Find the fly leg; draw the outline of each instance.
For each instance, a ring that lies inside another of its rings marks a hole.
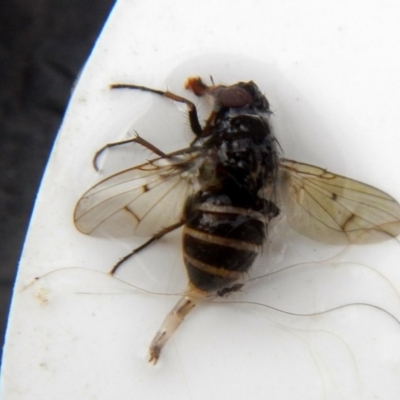
[[[197,299],[189,296],[183,296],[178,302],[175,306],[169,313],[163,322],[160,328],[152,341],[150,345],[149,352],[149,362],[155,364],[156,364],[160,356],[161,351],[164,346],[168,340],[180,325],[184,319],[187,314],[194,308],[197,303]]]
[[[142,86],[127,84],[110,84],[111,89],[134,89],[154,93],[172,100],[178,102],[187,104],[188,109],[189,121],[192,132],[197,136],[202,136],[203,132],[203,129],[199,121],[198,115],[196,107],[194,103],[182,97],[168,91],[163,91],[150,88]]]
[[[114,274],[119,267],[127,260],[131,257],[147,247],[148,246],[153,242],[161,238],[167,234],[180,227],[185,223],[181,221],[179,222],[162,229],[161,231],[154,235],[144,243],[130,252],[117,262],[109,273],[110,275],[114,275]]]
[[[96,171],[99,171],[98,164],[97,162],[100,155],[107,149],[121,145],[122,145],[130,143],[137,143],[142,146],[146,148],[155,154],[161,157],[165,157],[166,155],[165,153],[149,142],[141,137],[136,133],[135,137],[122,141],[110,143],[107,144],[97,151],[93,159],[93,166]]]
[[[222,297],[228,297],[231,293],[235,292],[240,291],[244,284],[238,283],[230,287],[226,287],[216,291],[217,296]]]

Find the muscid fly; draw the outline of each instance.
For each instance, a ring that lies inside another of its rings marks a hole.
[[[199,299],[213,295],[226,296],[242,287],[244,275],[248,272],[267,237],[270,222],[280,214],[284,214],[290,226],[301,234],[323,243],[340,244],[377,242],[396,237],[400,232],[400,204],[389,195],[371,186],[327,171],[318,167],[282,158],[279,151],[279,145],[270,128],[270,109],[268,101],[254,82],[240,82],[229,86],[221,85],[207,86],[199,77],[187,79],[186,87],[197,96],[206,98],[212,104],[212,110],[204,125],[200,124],[196,107],[191,101],[172,93],[129,84],[117,84],[110,86],[115,89],[132,89],[150,92],[187,105],[190,125],[195,137],[189,147],[167,154],[139,136],[131,140],[153,152],[154,158],[145,163],[120,172],[105,179],[87,191],[78,202],[74,214],[75,226],[83,233],[94,236],[142,236],[150,238],[117,263],[111,274],[128,258],[161,237],[182,226],[183,257],[189,280],[188,287],[183,296],[166,318],[150,345],[150,362],[156,363],[164,345]]]

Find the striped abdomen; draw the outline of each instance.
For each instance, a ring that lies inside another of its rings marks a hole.
[[[210,293],[227,287],[240,278],[248,271],[257,255],[265,239],[266,226],[264,217],[262,213],[248,209],[224,205],[220,205],[220,196],[207,198],[207,202],[201,202],[191,201],[186,211],[186,224],[183,231],[183,248],[184,260],[190,281],[193,287],[202,292]]]

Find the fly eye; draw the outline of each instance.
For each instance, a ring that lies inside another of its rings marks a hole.
[[[252,95],[248,91],[241,87],[235,86],[236,87],[231,87],[219,89],[215,97],[218,105],[222,108],[241,108],[247,106],[252,106],[254,103],[254,99]]]

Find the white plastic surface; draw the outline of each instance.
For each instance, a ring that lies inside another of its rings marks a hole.
[[[179,231],[169,236],[122,266],[115,279],[104,274],[140,240],[97,239],[80,234],[73,226],[72,213],[81,194],[107,174],[138,162],[131,147],[105,152],[100,160],[102,171],[96,174],[91,164],[94,153],[106,143],[127,139],[131,127],[166,152],[186,146],[192,138],[183,107],[142,92],[108,90],[109,83],[133,83],[171,91],[193,99],[182,87],[186,77],[196,75],[221,83],[254,80],[267,95],[274,111],[273,124],[286,157],[314,164],[374,185],[400,199],[400,88],[399,25],[400,3],[396,1],[334,1],[304,0],[258,1],[254,0],[186,1],[118,1],[77,84],[56,143],[36,203],[16,283],[3,360],[1,391],[3,400],[58,399],[245,399],[293,400],[374,399],[396,400],[400,398],[400,324],[390,314],[400,320],[400,244],[394,240],[383,244],[342,249],[318,245],[278,226],[255,268],[255,274],[278,270],[295,263],[310,261],[261,280],[231,297],[232,301],[254,301],[294,313],[314,313],[350,303],[369,303],[306,318],[284,314],[256,304],[203,304],[193,311],[168,343],[157,366],[147,364],[147,348],[158,327],[178,297],[154,293],[176,293],[185,289],[186,277],[181,258]],[[144,294],[118,279],[154,292]],[[35,277],[42,277],[29,286]]]

